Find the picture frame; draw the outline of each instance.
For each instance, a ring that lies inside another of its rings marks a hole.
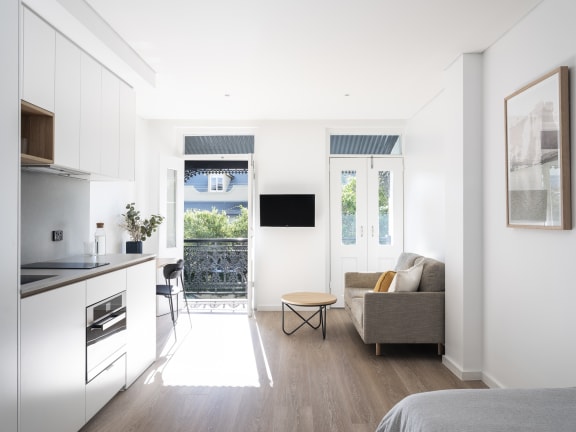
[[[570,136],[569,71],[568,66],[561,66],[530,83],[505,98],[506,167],[507,227],[561,230],[572,230],[571,201]]]

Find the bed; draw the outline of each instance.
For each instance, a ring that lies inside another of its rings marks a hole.
[[[539,389],[484,389],[444,390],[413,394],[398,402],[382,419],[376,432],[537,432],[576,432],[576,387],[571,388]]]

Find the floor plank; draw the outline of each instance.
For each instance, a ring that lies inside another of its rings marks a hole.
[[[168,316],[158,318],[157,340],[159,359],[128,389],[120,393],[83,428],[82,432],[136,431],[141,432],[216,431],[276,432],[373,431],[384,414],[397,402],[408,394],[424,391],[453,388],[485,388],[481,381],[461,382],[443,366],[436,345],[383,345],[383,356],[374,356],[374,345],[364,345],[343,309],[329,309],[326,341],[322,339],[321,331],[304,326],[290,337],[281,332],[281,312],[257,312],[252,319],[241,313],[205,313],[181,314],[175,330]],[[291,314],[286,321],[287,328],[298,324],[298,318]]]

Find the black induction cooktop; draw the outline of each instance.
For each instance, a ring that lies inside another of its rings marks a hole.
[[[91,269],[110,264],[107,262],[68,262],[56,261],[54,262],[39,262],[27,264],[21,266],[22,269]]]

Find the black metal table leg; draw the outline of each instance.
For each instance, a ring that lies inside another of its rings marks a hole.
[[[282,296],[282,330],[287,335],[291,335],[306,324],[313,329],[317,329],[321,327],[323,339],[326,339],[327,306],[337,302],[336,296],[327,293],[309,292],[296,292],[286,294]],[[286,306],[299,317],[302,321],[298,326],[291,330],[286,330],[285,313]],[[294,307],[317,307],[318,309],[307,318],[294,309]],[[319,318],[318,325],[311,322],[317,314]]]
[[[282,302],[282,327],[283,331],[287,336],[292,334],[306,324],[308,324],[312,329],[317,329],[322,325],[323,334],[325,339],[325,323],[325,318],[323,319],[322,311],[324,308],[324,316],[325,314],[326,306],[319,306],[319,309],[313,314],[307,318],[304,317],[289,304]],[[303,322],[296,328],[289,332],[285,328],[285,305],[293,312],[301,318]],[[313,318],[320,313],[318,325],[315,326],[309,322]]]

